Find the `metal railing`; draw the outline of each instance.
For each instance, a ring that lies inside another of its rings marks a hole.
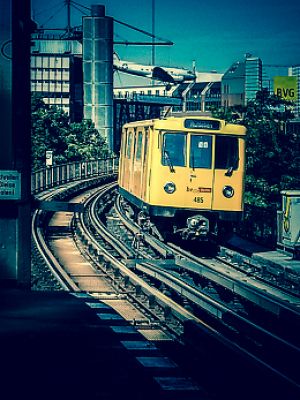
[[[63,184],[72,181],[87,179],[104,174],[118,173],[118,157],[111,157],[113,158],[100,159],[89,161],[72,162],[67,164],[62,164],[41,169],[31,174],[31,193],[34,194]]]

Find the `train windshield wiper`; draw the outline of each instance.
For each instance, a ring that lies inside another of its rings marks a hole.
[[[164,150],[164,152],[165,158],[170,169],[171,174],[172,173],[175,173],[175,169],[174,168],[169,154],[167,150]]]
[[[234,167],[232,166],[230,166],[227,170],[225,174],[225,176],[232,176]]]
[[[232,160],[231,164],[228,168],[225,174],[225,176],[232,176],[234,169],[235,169],[238,167],[238,163],[239,159],[238,156],[235,156]]]

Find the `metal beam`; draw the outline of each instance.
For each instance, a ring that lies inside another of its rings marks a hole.
[[[134,45],[151,46],[168,46],[173,45],[169,43],[171,42],[153,42],[155,43],[149,42],[137,42],[119,41],[114,41],[113,43],[117,45]]]
[[[84,205],[81,203],[74,203],[59,201],[40,201],[38,200],[34,202],[34,208],[35,208],[46,211],[52,211],[56,212],[60,211],[73,212],[78,212],[80,213],[84,211]]]

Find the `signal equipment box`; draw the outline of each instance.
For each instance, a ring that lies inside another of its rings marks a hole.
[[[286,191],[282,191],[282,211],[278,211],[277,222],[277,227],[278,237],[277,241],[279,247],[283,248],[283,250],[292,251],[295,255],[299,255],[300,245],[300,190],[290,190]]]

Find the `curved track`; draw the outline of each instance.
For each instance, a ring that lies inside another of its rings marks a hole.
[[[151,228],[143,231],[129,219],[130,210],[118,200],[114,207],[115,184],[107,184],[99,189],[84,195],[81,199],[85,205],[84,213],[68,220],[65,225],[67,234],[48,234],[52,250],[57,253],[57,248],[53,250],[54,242],[68,239],[73,241],[71,264],[74,268],[74,249],[80,250],[83,257],[89,260],[89,267],[76,272],[65,266],[69,260],[61,260],[59,267],[53,259],[50,266],[61,281],[64,288],[76,291],[87,291],[99,298],[127,299],[127,307],[132,309],[132,323],[158,329],[161,333],[175,335],[195,349],[199,348],[199,339],[204,332],[207,338],[218,346],[223,346],[219,353],[229,349],[239,357],[232,368],[238,369],[242,359],[248,359],[247,366],[254,365],[253,375],[259,371],[264,377],[266,385],[270,377],[276,380],[279,394],[282,390],[289,392],[292,396],[300,390],[300,379],[298,371],[293,368],[293,362],[298,363],[300,353],[298,336],[283,328],[281,323],[288,322],[290,328],[299,329],[299,298],[283,292],[279,295],[266,284],[256,281],[224,264],[221,260],[200,259],[171,244],[165,244],[150,234]],[[33,221],[34,231],[44,238],[37,215]],[[65,241],[59,257],[63,258],[67,248]],[[119,304],[119,313],[125,312]],[[41,248],[46,245],[41,241]],[[105,289],[100,290],[101,284]]]

